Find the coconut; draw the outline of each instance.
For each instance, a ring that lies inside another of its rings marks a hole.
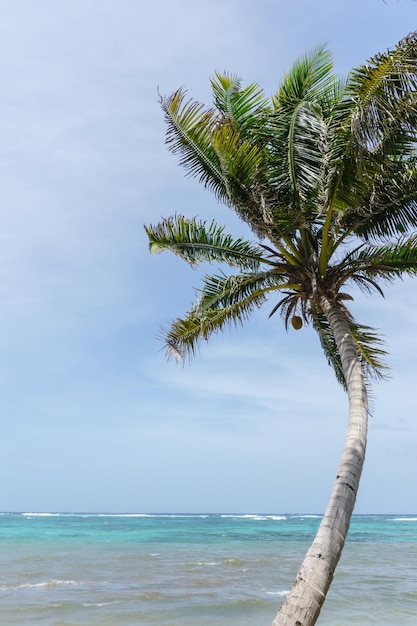
[[[299,330],[302,328],[303,322],[301,317],[299,316],[293,316],[291,319],[291,323],[294,329]]]

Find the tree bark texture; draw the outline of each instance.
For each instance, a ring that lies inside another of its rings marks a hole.
[[[349,403],[349,416],[345,444],[330,499],[322,521],[312,544],[308,551],[291,589],[271,626],[313,626],[317,621],[345,542],[355,502],[365,456],[367,433],[368,412],[367,395],[362,369],[346,318],[338,305],[323,297],[319,304],[327,317],[338,347],[346,380]]]

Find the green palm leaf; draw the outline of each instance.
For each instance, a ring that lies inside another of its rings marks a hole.
[[[285,275],[279,274],[275,269],[267,272],[258,272],[244,273],[237,275],[229,276],[222,274],[211,276],[206,276],[200,293],[199,308],[212,310],[231,306],[252,296],[258,298],[263,294],[265,296],[271,291],[284,288],[287,284]]]
[[[261,262],[273,266],[273,262],[265,258],[263,249],[259,246],[252,244],[241,239],[235,239],[230,235],[224,233],[224,227],[218,226],[214,221],[206,228],[206,222],[193,219],[187,219],[180,215],[176,215],[154,226],[145,226],[150,244],[150,252],[155,253],[170,250],[192,265],[205,261],[209,262],[216,261],[229,264],[230,266],[256,270]]]
[[[322,105],[328,108],[332,97],[337,91],[335,78],[332,74],[332,66],[331,55],[324,47],[320,46],[297,61],[285,78],[277,93],[272,100],[274,109],[263,129],[264,135],[269,135],[268,140],[270,155],[270,182],[284,205],[291,205],[293,210],[300,209],[300,203],[317,197],[322,179],[326,132],[326,126],[323,119]],[[301,217],[298,212],[298,221],[302,222]]]
[[[191,101],[185,102],[185,92],[180,89],[168,98],[161,98],[161,105],[164,112],[168,128],[166,141],[172,153],[180,155],[180,164],[188,171],[189,175],[195,177],[206,187],[215,193],[220,200],[228,203],[227,182],[221,168],[217,154],[212,145],[211,136],[217,122],[217,117],[214,110],[208,110],[199,103]]]
[[[258,126],[259,122],[259,116],[269,109],[270,105],[259,85],[254,83],[242,89],[241,86],[241,78],[235,75],[224,73],[225,74],[216,73],[211,80],[211,84],[213,92],[215,105],[223,117],[235,124],[239,131],[243,131],[249,127],[254,121]]]
[[[415,150],[417,119],[417,35],[414,33],[397,45],[395,49],[378,55],[349,74],[343,97],[335,104],[331,118],[331,131],[332,137],[329,158],[331,180],[329,181],[330,197],[338,196],[345,206],[362,206],[375,177],[384,175],[382,168],[389,158],[397,158],[399,154],[410,155]]]
[[[386,352],[381,346],[383,342],[374,330],[368,326],[358,324],[352,321],[349,326],[364,373],[367,378],[372,378],[376,380],[382,380],[387,378],[387,367],[380,357],[386,356]]]
[[[330,85],[334,86],[333,66],[331,54],[324,45],[320,45],[309,53],[299,58],[284,77],[283,81],[272,101],[274,107],[276,111],[289,108],[292,111],[300,101],[308,101],[312,102],[316,101],[324,92],[328,92]]]
[[[405,274],[412,275],[417,274],[417,234],[414,234],[407,238],[400,238],[396,243],[377,246],[367,246],[350,255],[349,260],[349,266],[347,271],[351,276],[358,275],[380,278],[388,281]]]
[[[226,186],[229,200],[239,199],[240,198],[247,199],[251,192],[250,187],[255,180],[263,161],[264,156],[260,147],[246,140],[242,140],[240,134],[231,126],[225,123],[217,126],[212,135],[212,145],[217,155]]]
[[[354,132],[354,140],[356,148],[360,147],[368,152],[378,152],[386,155],[398,154],[398,147],[410,146],[416,140],[417,102],[416,96],[417,84],[417,34],[413,33],[398,44],[395,49],[377,55],[366,64],[351,72],[345,92],[357,102],[351,116]]]
[[[207,340],[214,334],[221,331],[228,325],[239,325],[249,318],[252,312],[264,302],[264,294],[254,294],[229,306],[217,309],[202,309],[198,300],[195,307],[183,318],[178,318],[174,321],[169,329],[163,329],[161,336],[167,348],[167,356],[182,359],[195,353],[199,344],[203,339]]]
[[[382,342],[376,333],[368,326],[357,324],[345,308],[345,313],[348,319],[348,323],[365,377],[369,380],[370,379],[380,380],[386,378],[387,367],[381,359],[387,353],[381,348]],[[319,307],[313,306],[310,311],[313,326],[318,333],[321,345],[325,355],[335,374],[338,381],[346,390],[347,386],[338,349],[328,321],[326,317],[321,311]]]
[[[322,119],[321,110],[317,105],[307,102],[299,104],[293,112],[288,137],[288,153],[289,177],[291,181],[296,204],[299,205],[301,200],[305,201],[317,197],[320,189],[324,163],[324,152],[326,137],[326,127]]]
[[[392,237],[399,233],[403,233],[417,228],[417,200],[416,196],[417,182],[417,165],[415,159],[409,159],[404,162],[390,162],[383,167],[380,174],[375,177],[366,202],[359,206],[346,210],[342,218],[343,228],[349,228],[359,236],[367,240],[385,237]]]
[[[332,368],[338,381],[346,391],[347,387],[340,356],[335,340],[330,328],[330,325],[326,317],[317,305],[313,305],[310,309],[310,314],[313,327],[318,334],[321,346],[325,356],[329,364]]]

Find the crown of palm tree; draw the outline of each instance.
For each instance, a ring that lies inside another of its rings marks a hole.
[[[335,340],[322,306],[323,297],[337,306],[347,321],[365,373],[380,376],[383,370],[381,342],[373,330],[356,322],[345,303],[353,298],[346,290],[353,284],[368,292],[382,292],[380,284],[405,274],[417,273],[417,165],[417,33],[411,34],[386,53],[377,55],[342,79],[334,74],[330,53],[320,46],[296,62],[283,80],[277,92],[269,101],[256,83],[243,88],[239,76],[217,73],[211,81],[215,104],[210,108],[188,99],[182,88],[161,101],[167,124],[167,142],[171,151],[180,156],[180,163],[221,201],[233,209],[252,230],[258,242],[252,243],[227,235],[222,226],[176,215],[146,229],[152,252],[171,250],[191,264],[220,262],[239,270],[236,275],[217,274],[205,277],[197,301],[185,317],[176,319],[163,335],[170,354],[180,357],[194,353],[199,341],[222,329],[226,324],[242,322],[269,298],[273,299],[271,315],[280,310],[285,322],[311,323],[319,335],[324,351],[342,385],[346,383]]]

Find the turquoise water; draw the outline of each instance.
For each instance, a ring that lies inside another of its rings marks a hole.
[[[28,512],[16,514],[0,513],[0,625],[85,626],[155,626],[269,626],[293,579],[320,522],[319,516],[297,515],[169,515],[37,514]],[[396,625],[417,626],[417,516],[389,515],[385,516],[354,516],[347,543],[332,586],[318,623],[323,626]]]

